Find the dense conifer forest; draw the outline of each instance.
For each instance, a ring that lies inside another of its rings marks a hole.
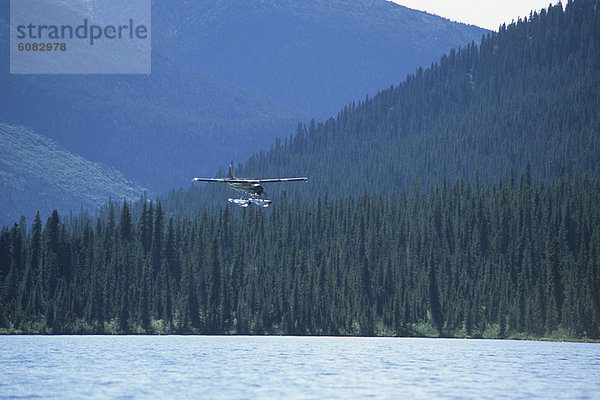
[[[425,71],[421,69],[398,86],[342,110],[337,117],[322,123],[313,123],[241,165],[239,176],[309,175],[310,185],[286,186],[287,194],[268,193],[276,201],[270,210],[223,206],[225,195],[218,187],[181,190],[157,201],[111,202],[99,214],[60,215],[56,211],[45,221],[39,216],[30,224],[25,219],[0,231],[0,333],[142,333],[372,335],[486,337],[536,337],[600,339],[600,48],[600,10],[598,0],[577,0],[534,14],[445,57]]]
[[[491,186],[473,185],[460,181],[430,189],[427,195],[418,188],[385,196],[365,193],[353,199],[319,199],[313,204],[284,198],[269,214],[254,206],[242,211],[225,206],[217,214],[202,212],[193,219],[166,219],[160,203],[143,202],[137,219],[132,216],[132,206],[127,203],[110,205],[107,217],[62,217],[55,213],[43,224],[38,217],[29,228],[24,221],[0,232],[0,326],[3,332],[82,333],[318,334],[333,335],[431,335],[483,337],[521,337],[549,335],[558,338],[600,338],[600,178],[557,178],[547,185],[533,186],[529,167],[518,180],[512,175]]]

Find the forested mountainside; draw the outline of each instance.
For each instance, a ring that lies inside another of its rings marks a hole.
[[[252,206],[237,215],[226,205],[217,214],[201,213],[194,218],[166,219],[160,203],[144,202],[139,219],[133,218],[128,204],[110,206],[107,218],[62,218],[55,212],[44,225],[38,217],[31,227],[16,224],[0,232],[0,331],[36,333],[146,333],[388,335],[434,335],[484,337],[507,337],[600,338],[600,178],[562,176],[547,185],[535,186],[529,166],[519,180],[512,175],[491,186],[471,185],[461,180],[428,192],[399,192],[386,196],[365,193],[353,199],[337,200],[322,198],[313,203],[283,198],[270,214]]]
[[[314,114],[328,115],[355,97],[399,81],[421,64],[431,62],[449,49],[481,38],[483,30],[431,16],[380,0],[337,1],[195,1],[152,1],[152,74],[145,76],[109,75],[9,75],[9,1],[0,2],[0,88],[0,121],[12,125],[21,125],[47,136],[72,153],[116,168],[127,177],[160,194],[185,185],[193,174],[211,173],[231,159],[241,161],[262,148],[267,148],[275,138],[288,135],[299,121],[308,121]],[[58,2],[67,8],[70,2]]]
[[[0,231],[0,332],[87,333],[203,333],[371,335],[436,335],[466,337],[536,337],[600,339],[600,116],[599,47],[600,19],[599,0],[578,0],[555,6],[486,36],[483,41],[449,53],[427,70],[420,69],[401,84],[343,109],[338,115],[322,124],[299,125],[297,134],[276,142],[269,151],[260,152],[239,168],[240,177],[309,175],[310,183],[267,188],[270,199],[280,197],[270,209],[230,207],[220,185],[175,192],[159,202],[111,203],[99,215],[62,216],[56,211],[45,223],[37,217],[31,226],[15,224]],[[524,171],[518,179],[513,171]]]
[[[310,176],[310,186],[287,186],[286,191],[315,197],[322,193],[345,196],[360,193],[366,188],[371,192],[391,192],[393,188],[410,189],[418,182],[426,191],[430,184],[439,185],[445,176],[451,181],[464,178],[472,182],[478,172],[481,183],[492,183],[500,176],[507,176],[512,169],[522,170],[529,161],[537,172],[538,182],[546,182],[563,171],[567,174],[586,173],[597,175],[600,171],[600,21],[600,7],[597,0],[578,0],[555,6],[505,27],[485,37],[479,45],[474,43],[446,55],[428,69],[420,69],[400,85],[382,91],[372,98],[348,105],[337,116],[323,123],[300,126],[294,136],[277,141],[270,150],[256,154],[239,171],[239,176]]]
[[[43,215],[50,215],[55,208],[64,213],[71,211],[79,212],[82,208],[94,210],[98,206],[106,203],[109,198],[132,201],[139,199],[143,188],[127,180],[117,171],[102,164],[90,162],[61,148],[53,141],[23,127],[0,124],[0,225],[11,225],[24,215],[31,219],[38,209]]]

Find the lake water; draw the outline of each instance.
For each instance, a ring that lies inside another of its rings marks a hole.
[[[0,398],[123,398],[278,399],[344,399],[353,398],[398,399],[465,398],[558,399],[563,398],[600,399],[600,344],[489,340],[376,338],[274,337],[139,336],[0,336]]]

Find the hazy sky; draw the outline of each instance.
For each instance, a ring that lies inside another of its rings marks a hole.
[[[547,8],[549,4],[555,4],[559,2],[555,0],[439,0],[391,0],[409,8],[420,10],[447,18],[451,20],[475,25],[496,31],[502,23],[509,23],[513,20],[529,16],[531,10],[539,11],[543,8]]]

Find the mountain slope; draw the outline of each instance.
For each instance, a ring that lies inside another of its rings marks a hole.
[[[481,37],[482,30],[405,9],[381,0],[363,0],[356,2],[281,2],[252,0],[231,2],[197,1],[153,2],[152,36],[153,40],[152,74],[148,76],[103,75],[8,75],[8,40],[2,40],[0,47],[0,88],[0,120],[11,125],[24,125],[53,139],[67,150],[118,169],[127,177],[159,192],[186,185],[194,174],[213,173],[217,167],[232,159],[242,160],[271,143],[274,138],[289,134],[298,121],[306,121],[315,109],[323,116],[347,101],[348,96],[362,98],[368,90],[375,90],[400,80],[421,63],[428,63],[449,48]],[[1,37],[8,38],[8,1],[0,3]]]
[[[159,35],[153,43],[153,48],[160,52],[168,46],[170,57],[180,63],[191,63],[212,75],[263,94],[291,108],[300,110],[312,116],[329,117],[345,104],[398,82],[421,65],[428,65],[452,47],[464,46],[474,40],[478,42],[486,31],[478,27],[452,23],[448,20],[381,0],[335,0],[323,1],[267,0],[199,1],[184,1],[182,7],[173,7],[164,3],[156,3],[153,23],[171,27],[169,35]]]
[[[138,200],[144,189],[126,180],[119,171],[72,154],[57,146],[55,142],[20,126],[12,126],[0,123],[0,186],[1,200],[0,225],[11,224],[19,219],[22,214],[31,217],[39,210],[42,216],[49,215],[54,208],[66,212],[82,207],[92,209],[105,203],[108,198]]]
[[[127,177],[152,188],[169,188],[187,183],[195,169],[221,162],[223,158],[241,158],[249,156],[251,150],[266,146],[279,131],[297,122],[301,114],[286,109],[261,96],[235,87],[198,72],[181,70],[156,61],[153,74],[149,76],[42,76],[12,75],[3,77],[7,95],[0,96],[0,118],[12,124],[23,124],[47,135],[68,150],[114,167],[124,172]]]
[[[564,172],[568,174],[583,173],[598,175],[600,171],[600,43],[600,8],[597,0],[581,0],[567,3],[565,11],[560,4],[533,16],[527,21],[520,21],[486,37],[478,47],[474,45],[451,52],[427,70],[420,69],[399,86],[381,92],[371,99],[345,107],[337,116],[323,123],[300,128],[294,137],[275,144],[270,151],[257,154],[239,171],[240,175],[259,176],[303,174],[311,177],[311,185],[300,190],[312,197],[323,193],[349,195],[364,191],[388,192],[395,188],[412,188],[417,181],[426,190],[431,183],[438,185],[446,177],[451,181],[461,178],[491,183],[499,176],[508,176],[512,169],[523,170],[529,161],[537,177],[543,182]]]

